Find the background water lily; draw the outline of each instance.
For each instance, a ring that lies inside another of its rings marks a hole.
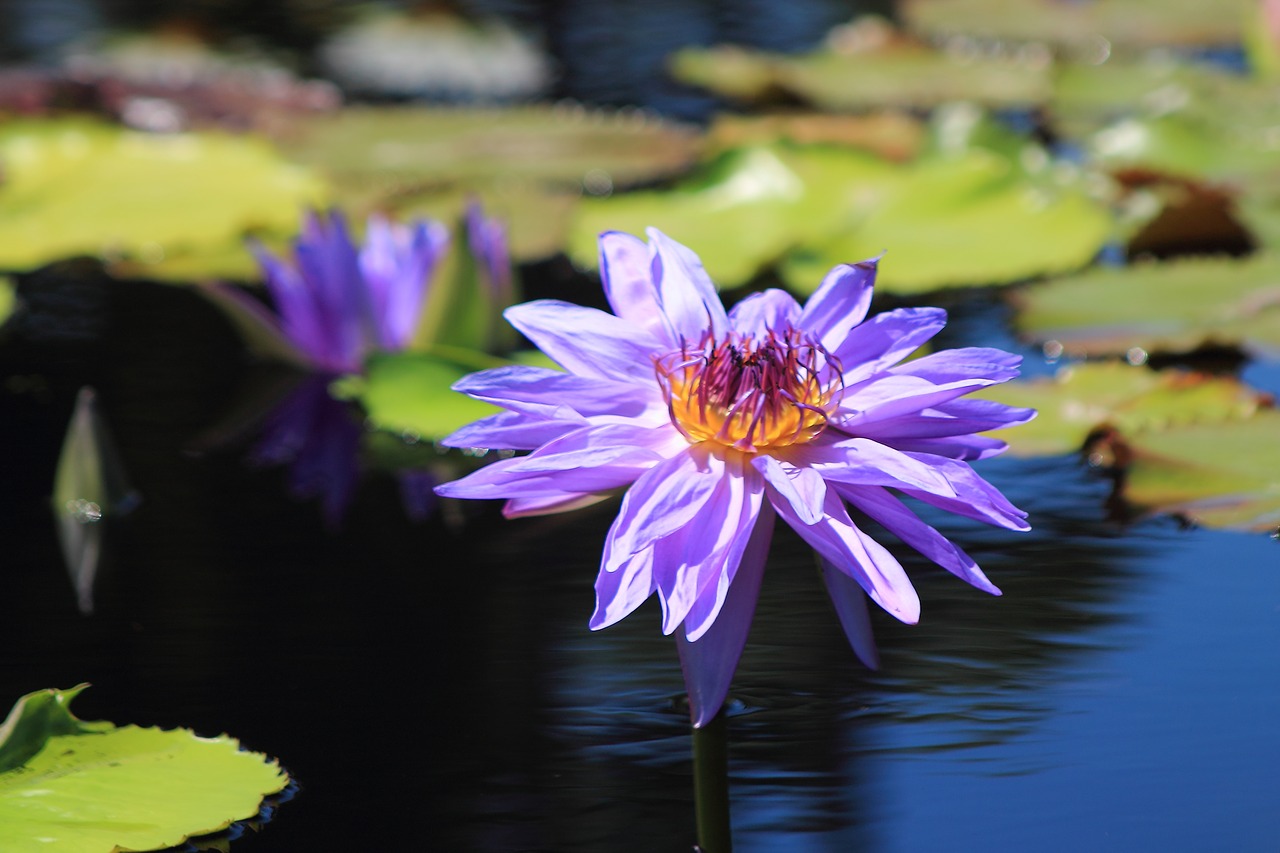
[[[903,308],[867,318],[878,259],[835,267],[804,306],[776,288],[750,296],[727,313],[695,253],[652,228],[649,244],[619,232],[600,237],[602,279],[613,314],[546,299],[508,309],[509,321],[567,372],[521,365],[482,371],[458,383],[456,389],[507,409],[462,429],[444,441],[452,446],[534,450],[526,457],[499,461],[437,491],[453,498],[506,498],[509,517],[556,512],[594,502],[629,486],[604,548],[592,628],[616,624],[656,591],[662,605],[664,633],[676,633],[696,727],[715,716],[727,693],[753,614],[776,515],[780,515],[824,560],[827,587],[856,649],[863,646],[862,592],[905,623],[918,621],[921,604],[900,563],[851,518],[846,502],[948,570],[982,590],[999,593],[969,556],[909,510],[890,489],[950,512],[1014,530],[1026,530],[1025,516],[967,464],[1003,451],[1003,442],[976,433],[1028,421],[1034,412],[988,401],[960,400],[969,392],[1016,377],[1020,357],[988,347],[947,350],[902,362],[945,325],[945,311],[931,308]]]

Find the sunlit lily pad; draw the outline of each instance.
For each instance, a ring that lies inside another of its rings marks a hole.
[[[369,420],[376,428],[430,440],[441,438],[470,422],[497,412],[497,408],[452,390],[451,385],[472,371],[504,363],[483,354],[450,350],[431,353],[390,353],[374,355],[366,362],[366,375],[345,377],[333,388],[337,396],[358,401],[368,413]]]
[[[920,153],[926,141],[925,124],[917,118],[900,110],[886,110],[880,112],[858,115],[782,112],[759,115],[744,115],[729,113],[717,115],[708,130],[706,144],[709,150],[719,152],[748,145],[763,145],[778,141],[802,144],[829,144],[864,149],[891,160],[903,161],[912,159]]]
[[[570,257],[582,267],[595,266],[597,233],[608,229],[639,233],[649,224],[696,248],[713,279],[726,288],[739,285],[777,263],[787,284],[802,294],[815,289],[829,267],[889,252],[880,275],[881,292],[912,294],[950,286],[992,284],[1077,268],[1089,262],[1118,228],[1107,206],[1096,198],[1089,174],[1054,161],[1038,146],[1011,133],[991,129],[976,110],[947,110],[935,120],[931,150],[909,163],[895,163],[858,150],[833,146],[755,145],[727,152],[699,173],[669,189],[618,194],[606,199],[585,199],[579,207],[569,247]]]
[[[1176,513],[1205,526],[1236,529],[1276,531],[1280,523],[1280,412],[1267,410],[1247,419],[1218,424],[1196,424],[1158,432],[1145,433],[1126,442],[1129,462],[1122,486],[1122,496],[1131,504],[1156,510]]]
[[[1141,264],[1119,269],[1094,269],[1076,276],[1034,285],[1015,295],[1017,330],[1036,341],[1055,341],[1069,354],[1124,353],[1137,346],[1148,352],[1186,352],[1208,344],[1238,346],[1248,349],[1280,349],[1280,257],[1265,253],[1244,260],[1214,259],[1191,259],[1162,263]]]
[[[86,120],[13,121],[0,129],[0,163],[6,180],[0,186],[0,268],[28,269],[68,256],[84,254],[130,263],[133,273],[164,276],[164,264],[174,264],[184,276],[252,277],[254,264],[242,241],[249,231],[286,233],[295,228],[299,209],[322,200],[324,187],[311,173],[285,162],[263,141],[212,133],[160,135],[144,134]]]
[[[597,237],[602,231],[613,230],[642,234],[647,226],[654,226],[697,250],[712,279],[725,288],[749,282],[763,268],[776,262],[805,239],[828,235],[862,213],[901,180],[896,165],[860,151],[831,148],[775,145],[745,147],[727,152],[696,175],[669,190],[646,190],[597,199],[584,199],[578,208],[569,243],[569,256],[581,267],[594,268],[597,262]]]
[[[953,286],[999,284],[1037,276],[1076,269],[1090,262],[1118,227],[1106,208],[1087,192],[1084,175],[1068,167],[1054,169],[1048,162],[1038,173],[1025,172],[1019,163],[985,151],[971,151],[960,156],[924,160],[902,174],[902,180],[869,211],[861,224],[824,243],[795,253],[783,266],[783,276],[790,285],[802,291],[815,288],[823,272],[835,264],[887,252],[881,271],[881,286],[887,293],[912,294]]]
[[[190,836],[214,832],[256,814],[264,796],[277,793],[289,783],[288,775],[273,761],[244,749],[230,736],[201,737],[186,729],[167,730],[78,720],[67,708],[83,686],[67,690],[43,690],[21,697],[0,729],[0,849],[17,852],[39,850],[51,853],[100,853],[157,850],[179,844]]]
[[[299,123],[282,143],[293,158],[325,171],[344,188],[368,191],[370,187],[401,191],[441,184],[469,184],[521,179],[579,188],[594,181],[607,181],[614,187],[676,174],[689,166],[697,155],[698,135],[690,129],[640,113],[599,113],[572,106],[504,109],[355,108]]]
[[[1179,371],[1154,371],[1142,366],[1114,363],[1082,363],[1065,368],[1054,377],[1009,383],[977,394],[1014,406],[1037,408],[1038,414],[1034,421],[999,432],[996,436],[1009,443],[1012,453],[1025,456],[1062,454],[1081,450],[1089,436],[1107,427],[1129,438],[1188,425],[1220,424],[1250,418],[1270,404],[1264,396],[1235,380]]]
[[[1025,0],[1013,4],[1002,0],[904,0],[900,10],[910,30],[933,37],[967,35],[981,38],[1020,41],[1042,41],[1069,47],[1104,60],[1112,45],[1127,47],[1182,45],[1195,46],[1234,45],[1240,42],[1244,14],[1253,0],[1164,0],[1086,0],[1082,3],[1059,0]]]
[[[774,94],[784,94],[823,110],[838,111],[899,106],[930,108],[953,100],[967,100],[998,107],[1028,106],[1044,102],[1050,95],[1049,52],[1017,54],[995,59],[938,52],[920,45],[891,44],[871,50],[848,52],[828,49],[797,57],[751,52],[739,47],[686,48],[674,55],[670,68],[676,78],[739,99],[764,99]]]
[[[1280,158],[1280,135],[1272,129],[1234,121],[1224,121],[1227,116],[1208,118],[1177,114],[1155,117],[1136,117],[1120,120],[1100,130],[1086,141],[1086,150],[1099,165],[1110,169],[1141,168],[1181,177],[1204,178],[1245,183],[1254,175],[1273,175]]]

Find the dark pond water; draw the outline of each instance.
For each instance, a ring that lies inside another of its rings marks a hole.
[[[5,587],[0,603],[0,696],[93,681],[76,706],[83,717],[234,733],[250,747],[279,757],[300,785],[260,833],[246,832],[232,851],[688,851],[694,840],[690,746],[679,668],[653,605],[601,634],[587,631],[594,573],[612,509],[513,523],[481,511],[463,523],[410,522],[390,476],[366,476],[340,525],[326,524],[320,503],[290,497],[287,468],[246,465],[254,437],[193,453],[254,377],[230,331],[209,306],[182,289],[41,274],[21,283],[31,311],[0,342],[0,437],[6,450],[0,524]],[[806,549],[793,536],[779,535],[749,643],[735,682],[729,730],[732,807],[736,850],[1273,850],[1280,835],[1280,544],[1268,537],[1186,529],[1164,518],[1122,526],[1107,519],[1108,483],[1074,458],[986,462],[984,472],[1032,515],[1033,532],[1018,536],[943,517],[932,519],[976,557],[1006,595],[993,600],[903,551],[924,603],[922,624],[912,629],[875,614],[884,667],[868,673],[849,652]],[[81,615],[59,551],[48,500],[56,456],[78,387],[93,384],[142,505],[110,527],[92,615]],[[995,302],[960,298],[947,343],[1008,342]],[[1254,382],[1280,391],[1275,362],[1249,368]]]

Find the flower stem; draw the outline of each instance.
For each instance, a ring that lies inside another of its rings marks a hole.
[[[727,748],[727,725],[724,710],[722,709],[707,725],[692,730],[696,820],[697,826],[697,850],[701,853],[730,853],[732,847],[729,805]]]

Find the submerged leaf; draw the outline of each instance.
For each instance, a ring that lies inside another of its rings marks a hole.
[[[1190,424],[1218,424],[1250,418],[1268,405],[1266,398],[1236,380],[1179,371],[1157,371],[1115,362],[1078,364],[1062,369],[1054,378],[1012,382],[974,395],[1016,406],[1036,408],[1039,414],[1033,421],[994,434],[1009,443],[1012,454],[1026,456],[1063,454],[1081,450],[1090,436],[1109,428],[1129,440],[1135,436],[1159,432]]]
[[[0,128],[0,163],[6,180],[0,186],[0,268],[27,269],[69,256],[85,254],[128,264],[130,274],[163,277],[252,277],[255,265],[242,240],[248,232],[288,233],[295,227],[299,208],[320,202],[324,188],[311,173],[282,161],[268,145],[257,140],[214,133],[144,134],[88,120],[69,119],[53,121],[14,121]]]
[[[1136,346],[1148,352],[1187,352],[1209,344],[1280,349],[1280,256],[1262,254],[1243,260],[1206,258],[1144,264],[1118,269],[1096,269],[1074,276],[1031,286],[1013,296],[1017,311],[1015,325],[1021,333],[1037,341],[1056,341],[1066,353],[1091,355],[1124,353]]]
[[[87,386],[80,390],[56,468],[52,500],[59,540],[69,575],[76,590],[80,611],[86,614],[93,611],[93,588],[102,551],[103,532],[106,518],[128,513],[138,503],[138,496],[130,487],[107,427],[97,408],[95,391]]]
[[[69,712],[68,704],[86,685],[68,690],[42,690],[20,698],[0,730],[0,849],[17,853],[39,850],[49,853],[108,853],[119,850],[157,850],[178,844],[190,836],[215,832],[256,813],[264,796],[282,791],[289,777],[274,761],[244,749],[230,736],[201,737],[186,729],[167,730],[81,721]]]

